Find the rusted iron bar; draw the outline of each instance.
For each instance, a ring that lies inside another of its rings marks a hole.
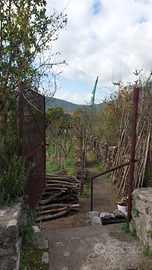
[[[41,145],[35,149],[24,156],[25,160],[26,159],[33,155],[43,148],[44,146],[45,148],[45,144],[43,144]]]
[[[130,164],[130,160],[129,162],[122,164],[116,167],[109,170],[103,172],[91,178],[94,179],[98,177],[113,171],[115,171],[115,170],[123,167]]]
[[[131,210],[132,202],[131,204],[132,198],[133,187],[134,175],[134,160],[135,154],[136,138],[136,134],[137,116],[138,107],[139,93],[139,88],[134,88],[133,97],[133,107],[132,124],[132,130],[131,147],[130,164],[129,179],[129,183],[128,200],[128,212],[127,221],[130,222],[131,218]]]
[[[44,134],[44,144],[45,144],[43,149],[44,153],[44,164],[43,162],[44,170],[44,191],[46,187],[45,174],[46,176],[46,121],[45,108],[45,104],[46,106],[45,101],[45,97],[43,97],[43,102],[44,102],[43,106],[44,114],[44,130],[43,128]]]
[[[116,167],[109,170],[103,172],[91,178],[91,211],[93,211],[93,180],[98,177],[108,173],[114,171],[130,164],[130,160],[129,162],[122,164]],[[139,160],[134,160],[134,162],[137,162]]]

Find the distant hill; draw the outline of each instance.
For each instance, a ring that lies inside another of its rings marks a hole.
[[[82,105],[74,104],[74,103],[59,99],[55,98],[46,97],[45,100],[46,106],[46,110],[51,107],[63,107],[64,111],[68,113],[71,113],[78,108],[86,106],[89,106],[87,105]],[[94,105],[96,109],[98,109],[100,105],[101,106],[104,104],[96,104]]]

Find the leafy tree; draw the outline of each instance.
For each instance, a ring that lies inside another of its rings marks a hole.
[[[46,16],[46,0],[0,0],[0,150],[0,205],[12,202],[17,197],[21,195],[22,189],[25,184],[27,177],[22,159],[19,155],[20,154],[21,140],[19,135],[18,110],[18,82],[23,81],[30,87],[35,89],[37,91],[41,84],[43,78],[49,78],[48,72],[51,70],[53,74],[53,65],[59,64],[53,61],[53,55],[48,51],[46,59],[44,52],[50,49],[49,44],[58,38],[59,31],[64,27],[67,21],[66,15],[54,13],[50,17]],[[41,61],[38,60],[41,55]]]
[[[125,125],[125,121],[127,121],[131,120],[132,104],[132,91],[130,87],[123,87],[119,89],[119,91],[110,96],[110,100],[108,102],[106,99],[106,105],[105,107],[101,107],[101,111],[97,114],[98,122],[97,135],[102,139],[108,142],[109,145],[117,145],[117,143],[121,135],[123,125]],[[132,125],[128,126],[128,135],[130,135],[131,130],[131,126]]]
[[[41,61],[38,65],[39,60],[38,59],[39,55],[49,49],[50,42],[55,40],[58,36],[59,30],[63,28],[67,21],[66,15],[61,14],[57,15],[55,11],[50,17],[46,16],[46,0],[6,0],[7,1],[0,0],[0,83],[0,111],[2,111],[6,105],[8,97],[11,95],[17,95],[18,82],[21,80],[25,82],[28,86],[37,90],[43,77],[48,77],[48,72],[50,68],[52,69],[53,65],[58,64],[53,62],[53,56],[46,57],[41,57]]]

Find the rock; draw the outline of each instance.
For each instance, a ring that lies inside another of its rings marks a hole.
[[[41,232],[39,228],[37,227],[39,226],[34,226],[33,225],[34,233]]]
[[[94,226],[98,225],[102,225],[100,217],[100,213],[97,211],[91,211],[87,213],[87,215],[89,219],[87,221],[87,225],[91,225]]]
[[[42,255],[42,263],[44,263],[48,264],[49,263],[49,259],[48,252],[43,252]]]
[[[91,211],[87,213],[87,217],[91,219],[93,217],[100,217],[100,213],[97,211]]]
[[[98,225],[102,225],[100,217],[94,216],[93,216],[91,220],[91,225],[94,226]]]
[[[120,210],[116,209],[114,212],[115,217],[120,218],[124,218],[125,216],[125,214]]]
[[[107,212],[101,212],[100,215],[101,220],[106,219],[112,219],[110,218],[115,219],[115,215]]]

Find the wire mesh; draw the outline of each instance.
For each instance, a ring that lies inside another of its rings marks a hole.
[[[26,169],[30,167],[30,174],[27,182],[24,188],[24,194],[27,195],[27,202],[31,209],[34,210],[42,196],[45,188],[45,97],[36,92],[24,85],[25,84],[21,82],[20,87],[20,132],[22,139],[22,157],[26,159],[25,165]]]

